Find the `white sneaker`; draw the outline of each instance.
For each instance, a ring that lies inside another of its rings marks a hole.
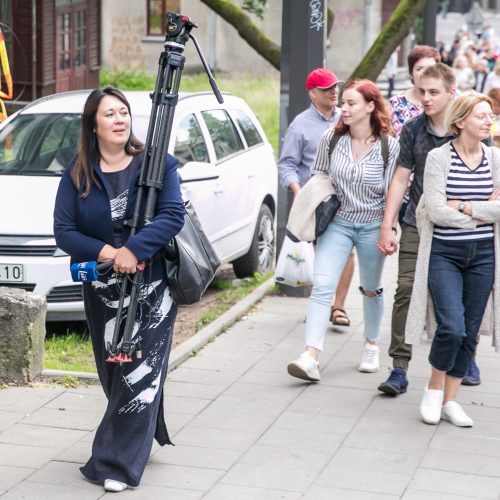
[[[287,370],[290,375],[304,380],[311,381],[320,381],[319,362],[314,359],[309,353],[308,351],[304,351],[298,359],[289,363],[287,367]]]
[[[441,418],[442,402],[443,402],[444,392],[441,390],[428,389],[427,385],[424,391],[424,395],[421,402],[420,409],[420,413],[423,421],[428,424],[434,425],[438,424]]]
[[[361,363],[357,369],[361,372],[372,373],[379,370],[379,347],[370,343],[366,343],[363,350]]]
[[[122,483],[122,482],[110,479],[106,479],[104,482],[104,488],[106,491],[113,492],[119,492],[124,491],[128,487],[126,483]]]
[[[454,401],[449,401],[444,405],[442,406],[441,417],[446,420],[450,422],[454,425],[461,427],[473,427],[473,420],[468,416],[460,405]]]

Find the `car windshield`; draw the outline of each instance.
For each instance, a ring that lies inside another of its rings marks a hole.
[[[72,159],[76,153],[77,143],[80,131],[80,115],[76,114],[62,113],[58,114],[21,114],[17,116],[0,130],[0,175],[54,176],[61,175],[65,167]]]

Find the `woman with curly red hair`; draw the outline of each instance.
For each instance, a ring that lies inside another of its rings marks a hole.
[[[298,359],[288,364],[288,374],[309,381],[320,381],[318,357],[323,348],[324,337],[329,318],[331,300],[336,290],[343,267],[353,248],[356,248],[359,263],[360,289],[363,296],[364,324],[364,344],[359,371],[372,372],[379,370],[379,351],[377,344],[383,312],[383,293],[381,282],[384,260],[376,246],[384,209],[386,193],[394,171],[400,143],[392,136],[392,129],[385,101],[376,85],[368,80],[354,80],[345,85],[340,119],[335,129],[327,131],[319,145],[313,173],[328,173],[342,205],[325,232],[317,241],[312,294],[308,306],[305,334],[305,350]],[[340,137],[330,157],[329,146],[334,134]],[[383,151],[387,144],[388,160],[385,165]]]

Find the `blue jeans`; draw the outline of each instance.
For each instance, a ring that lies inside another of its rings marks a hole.
[[[429,356],[429,362],[436,369],[458,378],[463,378],[476,348],[478,332],[494,282],[495,260],[493,239],[464,242],[445,241],[433,238],[429,266],[428,283],[435,311],[437,326]]]
[[[372,342],[378,340],[384,305],[381,284],[381,279],[385,257],[377,249],[376,242],[379,236],[381,221],[370,223],[351,223],[336,216],[323,235],[319,238],[316,246],[313,281],[313,287],[308,306],[305,333],[305,345],[322,351],[325,332],[329,319],[332,300],[346,262],[353,248],[356,248],[358,260],[361,289],[367,292],[377,292],[374,297],[363,296],[364,326],[364,337]]]

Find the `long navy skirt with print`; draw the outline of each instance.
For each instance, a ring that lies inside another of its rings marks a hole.
[[[110,279],[107,285],[97,282],[84,284],[84,302],[99,378],[108,400],[106,411],[96,433],[92,448],[92,457],[80,470],[89,480],[102,482],[106,479],[114,479],[135,487],[139,484],[150,454],[154,437],[162,445],[171,444],[164,419],[163,408],[163,387],[166,375],[177,307],[172,300],[167,286],[164,280],[142,285],[132,340],[141,344],[142,358],[132,355],[132,363],[114,363],[106,362],[107,353],[105,347],[112,339],[116,317],[119,290],[114,279]]]

